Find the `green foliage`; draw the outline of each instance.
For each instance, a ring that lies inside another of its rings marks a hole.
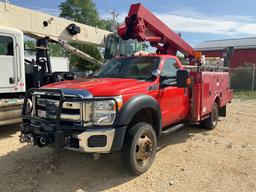
[[[92,0],[65,0],[67,1],[61,3],[59,7],[61,11],[60,17],[63,17],[74,21],[92,26],[96,26],[100,28],[110,30],[111,26],[111,22],[110,20],[106,20],[100,19],[99,15],[96,9],[95,5]],[[72,55],[70,61],[71,59],[71,64],[75,65],[79,70],[96,70],[97,68],[98,67],[76,56]],[[103,60],[100,53],[99,49],[88,45],[84,45],[72,44],[74,47],[78,48],[82,51],[99,60]]]
[[[34,55],[35,53],[35,41],[31,40],[26,40],[25,42],[24,40],[25,51],[30,55]]]
[[[61,3],[59,7],[61,11],[60,16],[61,17],[81,23],[93,26],[97,26],[100,27],[99,24],[101,24],[101,20],[100,19],[97,11],[95,5],[92,0],[66,0],[66,1]]]
[[[92,64],[87,62],[81,58],[77,57],[78,56],[71,55],[70,60],[70,64],[71,62],[72,66],[80,70],[81,71],[88,71],[90,70],[95,71],[97,70],[99,66],[97,65]],[[81,50],[89,55],[94,57],[96,59],[102,61],[102,58],[101,54],[98,49],[88,45],[74,44],[71,45]]]
[[[142,43],[142,51],[148,51],[149,47],[150,47],[149,44],[145,43]]]
[[[26,49],[31,49],[31,50],[35,49],[35,41],[33,40],[27,40],[24,42],[25,48]]]
[[[65,57],[69,56],[69,53],[61,47],[59,45],[55,44],[49,44],[49,48],[50,56],[59,57]]]
[[[100,18],[99,24],[100,28],[110,31],[112,31],[112,20],[108,19],[107,20],[101,19]]]
[[[49,46],[49,52],[50,56],[57,57],[67,57],[68,55],[67,50],[66,52],[63,48],[56,44],[51,43],[47,46]],[[33,55],[35,54],[35,50],[36,42],[33,40],[26,40],[24,43],[25,48],[28,54]]]
[[[179,58],[180,62],[184,65],[188,65],[189,63],[184,56],[178,55],[177,57]]]

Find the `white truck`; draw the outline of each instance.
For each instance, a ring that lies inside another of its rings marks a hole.
[[[13,5],[7,2],[0,2],[0,126],[20,122],[22,103],[23,105],[23,97],[26,91],[30,88],[37,88],[47,84],[73,78],[72,74],[66,72],[62,73],[53,71],[50,58],[47,47],[48,43],[57,43],[65,49],[76,55],[81,57],[86,60],[93,63],[101,64],[99,61],[66,43],[72,42],[91,45],[105,48],[105,58],[108,59],[115,56],[126,55],[139,51],[136,41],[122,41],[115,33],[61,18],[36,11]],[[36,39],[36,57],[35,62],[24,58],[24,35]]]

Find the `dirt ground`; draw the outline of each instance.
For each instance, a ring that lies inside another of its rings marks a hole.
[[[18,135],[19,125],[9,126],[0,128],[0,192],[7,192],[22,191],[31,192],[52,192],[115,191],[226,191],[256,191],[256,100],[245,101],[235,100],[228,108],[228,117],[220,120],[218,127],[212,131],[207,131],[194,127],[190,126],[176,132],[159,140],[159,150],[152,168],[146,173],[138,177],[130,176],[121,163],[119,157],[118,153],[105,156],[96,161],[85,154],[66,151],[56,151],[46,148],[42,149],[25,145],[19,144],[18,139]]]

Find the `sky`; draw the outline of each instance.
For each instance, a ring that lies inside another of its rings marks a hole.
[[[235,38],[256,36],[256,13],[255,9],[256,5],[256,0],[143,0],[139,1],[129,0],[94,0],[98,11],[102,18],[111,18],[107,10],[116,10],[119,14],[118,21],[122,22],[126,16],[132,3],[136,3],[140,2],[150,10],[166,24],[176,32],[180,32],[182,34],[182,38],[194,46],[204,41],[210,40]],[[9,0],[11,3],[28,8],[56,15],[60,13],[57,6],[64,0]]]

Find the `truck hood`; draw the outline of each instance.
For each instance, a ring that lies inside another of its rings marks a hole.
[[[92,78],[94,79],[77,80],[58,82],[60,83],[55,83],[44,86],[44,88],[56,88],[71,89],[86,90],[90,92],[93,96],[115,96],[128,94],[139,93],[143,93],[147,92],[148,87],[154,83],[152,82],[146,82],[134,79],[112,78]]]

